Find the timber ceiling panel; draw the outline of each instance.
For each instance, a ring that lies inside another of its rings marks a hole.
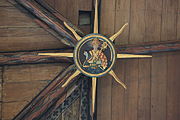
[[[3,70],[3,78],[2,76],[3,82],[3,87],[2,106],[2,119],[11,119],[21,111],[41,90],[53,79],[59,74],[59,72],[63,70],[67,65],[68,64],[41,64],[37,65],[31,65],[11,66],[5,66]]]
[[[102,0],[101,5],[101,15],[100,13],[101,21],[101,32],[109,36],[116,32],[122,25],[128,22],[129,26],[123,33],[115,42],[119,45],[140,44],[138,45],[144,44],[164,42],[171,41],[178,41],[180,40],[179,36],[180,25],[179,27],[180,21],[179,13],[180,11],[180,6],[178,0],[173,0],[175,1],[169,0],[142,0],[138,1],[134,0]]]
[[[22,12],[19,8],[17,8],[7,1],[1,1],[0,4],[0,13],[1,17],[0,24],[0,51],[15,51],[30,50],[49,49],[55,49],[67,47],[65,45],[61,43],[58,39],[53,36],[46,31],[35,22],[33,17],[28,15],[27,11],[23,10]]]

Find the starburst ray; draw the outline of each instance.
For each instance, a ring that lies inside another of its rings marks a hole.
[[[126,26],[128,26],[128,23],[124,24],[122,28],[115,34],[111,37],[109,38],[112,42],[113,41],[122,33]]]
[[[149,58],[153,56],[151,55],[141,55],[127,54],[117,54],[117,58]]]
[[[73,73],[75,74],[72,74],[62,86],[62,87],[66,87],[70,82],[72,79],[73,81],[73,77],[74,78],[80,74],[81,73],[78,69]]]
[[[112,69],[109,73],[113,78],[114,76],[114,78],[116,81],[117,82],[124,88],[127,89],[126,85],[120,80],[114,72]]]
[[[64,24],[73,34],[78,41],[82,39],[76,32],[73,28],[71,28],[65,21]]]
[[[98,78],[94,77],[92,79],[92,118],[93,116],[95,111],[95,107],[96,93],[96,87],[97,79]]]
[[[51,56],[64,57],[73,57],[73,53],[38,53],[38,55],[43,56]]]
[[[98,25],[98,0],[96,0],[95,6],[95,10],[94,23],[94,33],[99,33],[99,32],[98,28],[99,30]]]

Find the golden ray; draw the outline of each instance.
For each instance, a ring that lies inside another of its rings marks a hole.
[[[141,55],[127,54],[117,54],[117,58],[149,58],[153,56],[151,55]]]
[[[114,41],[123,31],[128,24],[127,22],[126,24],[124,24],[122,28],[116,33],[111,37],[109,39],[112,41]]]
[[[65,22],[64,21],[64,25],[71,31],[78,41],[82,39],[76,32],[73,28],[72,28]]]
[[[81,73],[78,69],[75,71],[76,72],[72,74],[74,75],[71,75],[68,79],[62,86],[62,87],[66,87],[72,79],[79,75]]]
[[[96,85],[97,79],[98,78],[94,77],[92,79],[92,118],[93,116],[95,111],[95,107],[96,93]]]
[[[114,78],[116,81],[117,82],[126,89],[127,89],[126,85],[120,80],[114,72],[112,69],[109,73],[113,78],[114,76]]]
[[[73,57],[73,53],[38,53],[38,55],[43,56],[51,56],[64,57]]]
[[[98,33],[99,32],[98,28],[99,30],[98,25],[98,0],[96,0],[95,7],[95,11],[94,24],[94,33]]]

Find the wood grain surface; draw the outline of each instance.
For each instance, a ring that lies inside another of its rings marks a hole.
[[[125,82],[128,88],[126,91],[122,88],[108,75],[98,79],[97,116],[97,120],[179,120],[180,108],[179,100],[180,101],[179,87],[180,83],[179,79],[180,63],[180,51],[172,52],[153,53],[153,59],[129,59],[117,60],[114,69],[120,79]],[[101,0],[100,32],[109,37],[115,33],[124,23],[128,22],[129,25],[122,34],[115,42],[117,46],[126,45],[131,45],[135,44],[140,47],[133,48],[134,51],[145,51],[141,49],[142,45],[151,43],[160,45],[162,49],[161,42],[167,42],[168,48],[177,45],[175,41],[179,41],[180,37],[180,0]],[[5,120],[11,120],[26,105],[31,101],[33,97],[39,93],[49,81],[53,79],[66,65],[58,64],[37,64],[35,65],[3,66],[0,70],[1,89],[0,116]],[[26,15],[27,11],[20,11],[7,1],[5,0],[0,0],[0,15],[2,16],[0,19],[0,51],[38,50],[41,49],[56,49],[64,47],[55,37],[51,35],[32,20],[35,19]],[[56,9],[65,17],[76,25],[78,25],[79,10],[91,11],[93,7],[93,0],[45,0],[48,4]],[[174,43],[176,44],[169,44],[169,41]],[[146,50],[151,48],[145,46]],[[131,49],[125,49],[128,51]]]
[[[152,59],[136,59],[128,60],[130,59],[122,60],[118,60],[114,68],[119,77],[126,83],[128,89],[125,91],[119,86],[116,83],[112,82],[114,84],[104,84],[104,83],[113,79],[108,77],[105,79],[99,80],[98,97],[98,102],[97,106],[98,112],[98,119],[105,119],[108,117],[112,120],[165,120],[163,119],[172,120],[178,120],[179,111],[180,105],[178,101],[180,100],[178,91],[180,83],[179,80],[180,76],[179,76],[178,72],[180,68],[179,63],[180,52],[176,52],[162,53],[154,53]]]
[[[39,65],[31,65],[11,66],[5,66],[3,72],[3,86],[2,109],[2,119],[11,119],[17,115],[23,108],[26,105],[49,83],[52,79],[59,74],[59,72],[63,70],[67,65],[63,64],[41,64]]]

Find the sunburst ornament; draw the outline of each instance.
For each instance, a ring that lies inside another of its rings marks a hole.
[[[92,34],[89,34],[84,37],[80,37],[73,28],[71,28],[65,21],[64,24],[73,34],[78,41],[78,42],[74,50],[74,53],[39,53],[39,55],[59,56],[60,57],[73,57],[76,68],[77,68],[73,75],[69,77],[67,81],[64,83],[62,87],[66,87],[70,82],[72,80],[81,73],[87,76],[92,77],[92,118],[95,111],[95,106],[96,88],[96,84],[97,78],[105,75],[108,73],[114,78],[116,82],[117,82],[125,89],[127,89],[126,85],[120,80],[112,69],[114,65],[117,58],[138,58],[153,57],[150,55],[143,55],[123,54],[116,54],[116,52],[114,46],[114,41],[123,31],[128,24],[127,22],[116,34],[109,38],[103,35],[99,34],[98,27],[98,1],[96,0],[95,9],[94,25],[94,29]]]

